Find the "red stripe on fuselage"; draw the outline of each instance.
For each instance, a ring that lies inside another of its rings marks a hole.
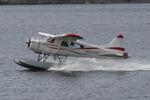
[[[65,48],[60,48],[54,47],[50,47],[48,48],[56,49],[65,50]],[[73,48],[76,49],[101,49],[99,48]]]
[[[115,47],[110,47],[106,49],[112,49],[121,51],[125,51],[125,48]]]
[[[78,49],[99,49],[101,48],[96,48],[93,47],[89,48],[75,48]]]
[[[49,48],[55,49],[64,50],[64,48],[59,48],[55,47],[51,47]]]
[[[40,42],[31,41],[31,43],[38,43]]]

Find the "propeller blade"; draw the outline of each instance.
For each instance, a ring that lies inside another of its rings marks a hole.
[[[31,42],[31,38],[29,38],[29,40],[25,42],[28,46],[29,49]]]

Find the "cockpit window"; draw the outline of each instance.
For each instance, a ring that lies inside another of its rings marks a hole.
[[[55,39],[53,39],[49,42],[51,43],[54,43]]]
[[[47,41],[51,43],[54,43],[55,41],[55,39],[51,39],[51,40],[48,39]]]
[[[67,42],[66,41],[62,41],[61,46],[68,47],[69,46]]]

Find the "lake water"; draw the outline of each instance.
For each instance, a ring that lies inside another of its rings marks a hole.
[[[0,100],[150,100],[150,29],[150,4],[89,4],[85,5],[14,5],[0,6],[0,75]],[[71,33],[75,33],[80,35],[84,37],[86,42],[101,45],[107,44],[112,38],[118,34],[123,34],[125,38],[126,48],[129,54],[130,58],[125,60],[103,59],[93,59],[75,58],[67,59],[69,60],[64,66],[52,69],[48,71],[31,71],[17,65],[13,61],[13,59],[23,57],[36,59],[37,55],[27,49],[25,42],[30,36],[39,37],[37,34],[38,31],[47,32],[52,34]]]

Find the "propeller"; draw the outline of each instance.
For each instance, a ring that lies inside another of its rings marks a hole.
[[[31,36],[27,42],[26,40],[26,43],[28,46],[29,49],[31,42]]]

